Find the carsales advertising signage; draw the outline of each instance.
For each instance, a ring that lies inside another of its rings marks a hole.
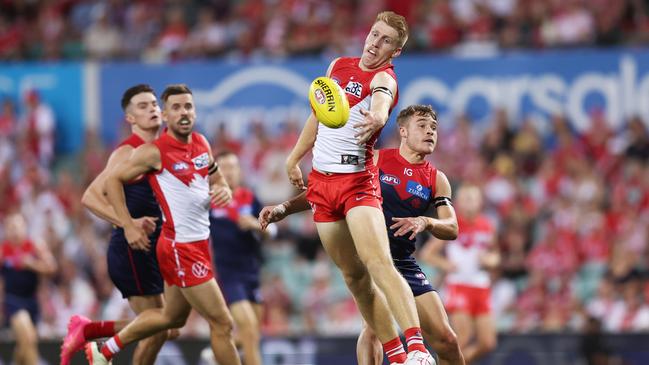
[[[619,127],[627,117],[638,114],[649,122],[649,49],[620,49],[610,50],[580,49],[581,50],[513,53],[489,58],[463,58],[448,56],[428,55],[402,56],[395,60],[395,68],[399,81],[400,99],[398,108],[415,103],[431,103],[444,118],[463,113],[469,115],[477,126],[483,126],[495,108],[505,108],[515,120],[530,117],[542,123],[554,114],[565,114],[580,131],[589,127],[591,111],[603,111],[612,127]],[[186,83],[193,89],[198,113],[198,128],[210,136],[222,123],[234,136],[246,136],[252,121],[264,122],[271,134],[289,119],[303,121],[309,113],[307,94],[311,80],[325,73],[328,64],[327,60],[310,59],[276,62],[243,62],[227,61],[155,65],[133,64],[106,64],[101,66],[99,79],[102,137],[114,142],[119,124],[124,122],[119,102],[122,92],[131,85],[142,82],[151,84],[159,93],[170,83]]]

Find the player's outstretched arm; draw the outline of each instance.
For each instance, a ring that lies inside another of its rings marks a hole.
[[[409,239],[414,239],[418,233],[428,230],[436,237],[443,240],[453,240],[457,238],[458,232],[458,227],[456,215],[451,203],[451,188],[448,180],[444,173],[438,170],[436,178],[436,194],[432,204],[434,205],[438,218],[434,218],[426,216],[393,218],[393,223],[389,228],[395,230],[394,235],[398,237],[410,233]]]
[[[318,121],[313,113],[311,113],[308,118],[296,143],[286,160],[286,170],[290,183],[297,188],[301,190],[306,189],[301,171],[299,167],[299,163],[307,152],[313,148],[316,138],[318,125]]]
[[[161,168],[161,159],[159,150],[154,144],[147,143],[135,149],[129,159],[113,169],[108,173],[105,182],[105,188],[108,202],[111,204],[116,214],[118,226],[122,227],[126,238],[130,246],[137,249],[149,250],[150,246],[149,240],[146,231],[138,225],[131,217],[126,204],[123,184],[151,171],[158,170]]]
[[[370,110],[361,109],[360,111],[364,118],[362,122],[357,123],[353,126],[356,131],[355,137],[358,139],[358,144],[361,145],[368,141],[374,133],[381,129],[388,120],[390,109],[393,104],[397,89],[397,84],[395,79],[386,72],[379,72],[374,77],[370,85],[372,92]]]
[[[318,126],[318,121],[314,114],[310,113],[297,141],[294,147],[287,158],[286,163],[286,170],[290,183],[300,190],[304,190],[306,189],[299,164],[302,159],[313,147],[316,139]],[[333,68],[339,58],[336,58],[330,63],[325,76],[330,77]]]
[[[263,231],[271,223],[280,221],[289,215],[310,209],[310,207],[306,198],[306,192],[302,192],[302,193],[281,204],[273,206],[266,206],[261,211],[258,219]]]

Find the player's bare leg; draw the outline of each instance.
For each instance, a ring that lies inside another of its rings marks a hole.
[[[441,300],[436,292],[428,292],[415,298],[423,333],[425,340],[429,343],[439,356],[440,364],[460,365],[464,365],[464,359],[460,351],[459,345],[455,334],[450,326],[448,319]],[[359,365],[381,365],[383,360],[379,341],[369,327],[364,326],[357,343],[357,354]]]
[[[472,364],[496,348],[497,342],[497,333],[496,333],[494,320],[490,314],[486,314],[476,317],[474,321],[476,341],[470,342],[464,347],[462,347],[467,364]]]
[[[155,361],[160,349],[168,337],[168,331],[163,331],[152,336],[139,341],[134,351],[133,358],[133,364],[152,365],[156,362]],[[128,301],[131,308],[137,315],[148,309],[161,309],[163,306],[163,299],[162,295],[153,295],[149,296],[133,296],[128,298]],[[119,330],[116,325],[117,332]]]
[[[210,328],[211,345],[217,363],[223,365],[241,365],[234,341],[233,334],[233,327],[234,323],[225,301],[215,280],[213,279],[201,284],[191,287],[180,289],[186,299],[196,311],[208,321]]]
[[[373,207],[363,206],[358,206],[349,210],[346,217],[348,226],[359,257],[369,272],[373,280],[385,296],[390,310],[402,330],[415,327],[420,327],[413,295],[405,280],[394,267],[389,249],[389,244],[385,220],[381,210]]]
[[[148,309],[143,311],[119,333],[119,337],[122,343],[127,344],[147,337],[171,328],[179,328],[184,326],[190,311],[191,307],[189,303],[182,294],[181,289],[176,286],[169,286],[165,284],[165,304],[163,308],[153,309]]]
[[[379,365],[383,363],[383,350],[380,341],[370,327],[364,322],[363,324],[363,328],[357,340],[357,349],[356,347],[358,365]]]
[[[440,364],[461,365],[465,363],[458,341],[457,337],[450,325],[449,320],[439,295],[435,292],[429,292],[418,296],[415,299],[424,337],[439,356]]]
[[[368,270],[361,262],[346,222],[342,220],[337,222],[315,223],[324,248],[332,260],[341,271],[348,288],[352,294],[364,319],[375,332],[382,343],[393,339],[399,335],[393,324],[393,318],[388,308],[386,300],[372,279]]]
[[[261,365],[261,356],[259,347],[260,343],[260,323],[259,318],[255,309],[256,304],[254,304],[249,301],[243,300],[234,303],[229,307],[236,327],[236,333],[237,341],[240,345],[244,353],[242,361],[244,365]]]
[[[14,351],[15,362],[19,365],[36,365],[38,362],[38,339],[36,329],[28,312],[24,310],[20,310],[13,315],[10,320],[11,327],[16,339],[16,347]]]

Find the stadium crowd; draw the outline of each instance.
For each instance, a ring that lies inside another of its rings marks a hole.
[[[499,330],[512,333],[582,331],[588,317],[600,318],[605,330],[615,332],[649,331],[649,134],[645,121],[633,117],[618,130],[611,129],[602,112],[592,111],[589,129],[577,132],[567,119],[556,115],[545,129],[533,120],[512,120],[504,110],[497,110],[484,130],[473,128],[466,116],[440,121],[439,144],[431,160],[450,177],[455,188],[465,182],[479,184],[485,195],[485,211],[497,228],[499,246],[503,256],[501,268],[493,274],[492,302]],[[60,338],[72,313],[95,318],[123,318],[132,315],[107,276],[105,253],[111,226],[89,214],[79,203],[84,189],[102,168],[112,146],[104,146],[92,130],[88,132],[84,151],[65,158],[54,153],[55,115],[36,92],[30,92],[17,104],[5,98],[0,116],[0,222],[11,212],[20,211],[28,220],[30,237],[49,245],[60,266],[57,273],[44,279],[38,293],[43,317],[37,328],[43,338]],[[279,223],[279,236],[264,243],[265,262],[262,276],[265,313],[262,329],[265,335],[312,333],[327,335],[358,334],[362,320],[340,274],[321,249],[311,218],[305,213]],[[215,152],[226,148],[239,154],[247,181],[266,204],[279,202],[295,194],[285,175],[283,161],[298,137],[294,122],[276,135],[265,129],[263,121],[252,122],[245,141],[229,136],[226,124],[211,138]],[[206,322],[192,319],[182,335],[208,335]],[[398,139],[392,128],[387,130],[381,145],[394,147]],[[431,280],[443,291],[443,275],[427,267]]]
[[[147,62],[161,62],[202,59],[215,56],[223,56],[234,59],[274,58],[287,56],[347,54],[361,46],[367,30],[379,9],[389,9],[406,16],[412,29],[407,53],[455,50],[462,52],[496,52],[500,50],[591,45],[602,46],[646,43],[649,39],[649,4],[643,0],[357,0],[352,1],[330,0],[151,0],[126,1],[72,0],[15,1],[0,1],[0,60],[69,60],[80,59],[109,60],[139,60]]]

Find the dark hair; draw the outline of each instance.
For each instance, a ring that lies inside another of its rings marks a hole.
[[[152,93],[155,97],[155,92],[152,87],[147,84],[140,84],[133,86],[126,90],[123,94],[121,101],[121,107],[125,112],[130,103],[132,98],[136,95],[142,93]]]
[[[397,122],[400,127],[404,126],[406,121],[413,115],[424,116],[428,116],[432,117],[437,122],[437,112],[433,109],[431,105],[427,105],[415,104],[416,105],[411,105],[401,110],[397,117]]]
[[[166,103],[169,97],[173,95],[192,94],[192,92],[186,84],[171,84],[173,85],[168,85],[163,92],[161,96],[162,102]]]

